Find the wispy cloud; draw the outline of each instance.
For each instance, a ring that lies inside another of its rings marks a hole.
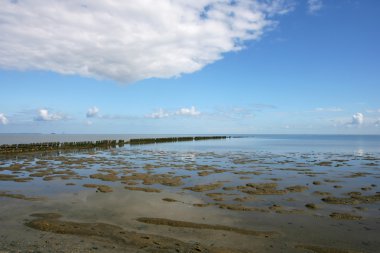
[[[9,122],[8,118],[2,113],[0,113],[0,124],[5,125],[7,125]]]
[[[86,117],[89,118],[105,119],[112,120],[118,120],[131,119],[135,119],[139,117],[128,115],[123,115],[105,114],[101,114],[99,108],[95,106],[93,106],[88,109],[86,113]],[[92,125],[92,123],[94,122],[90,121]]]
[[[170,113],[165,110],[161,108],[157,110],[157,111],[150,114],[145,117],[150,118],[157,119],[166,118],[170,116]]]
[[[260,114],[264,113],[268,111],[274,110],[278,108],[277,106],[269,104],[256,103],[254,104],[244,105],[240,106],[226,107],[216,107],[213,112],[208,113],[207,116],[214,118],[216,118],[222,120],[241,120],[248,119],[246,120],[252,119],[257,115],[255,114]]]
[[[237,107],[227,108],[224,107],[220,108],[216,108],[215,112],[209,113],[209,116],[216,118],[227,120],[234,120],[251,119],[255,117],[255,112],[257,112],[258,111],[254,109],[251,107]]]
[[[314,111],[319,112],[342,112],[343,110],[342,108],[336,107],[329,107],[325,108],[319,107],[317,109],[316,107]]]
[[[139,117],[131,115],[127,115],[113,114],[106,114],[104,115],[100,115],[97,117],[102,119],[117,120],[124,120],[137,119],[142,117]]]
[[[37,113],[39,114],[33,119],[36,121],[56,121],[60,120],[67,119],[67,116],[63,114],[59,113],[51,113],[46,109],[39,109]]]
[[[257,104],[252,104],[252,109],[262,111],[262,110],[273,109],[277,109],[277,106],[268,104],[264,104],[256,103]]]
[[[93,124],[93,122],[89,120],[87,120],[83,123],[88,126],[94,125]]]
[[[378,109],[367,109],[366,112],[369,113],[380,113],[380,108]]]
[[[323,8],[323,4],[322,0],[308,0],[308,12],[312,14],[315,13]]]
[[[222,58],[224,53],[241,50],[245,41],[257,40],[270,28],[276,26],[275,16],[284,14],[292,10],[294,1],[286,0],[263,1],[257,0],[238,0],[234,1],[224,0],[178,1],[166,0],[154,1],[150,0],[140,1],[71,1],[53,0],[49,1],[35,0],[25,0],[21,1],[2,1],[0,11],[1,22],[0,33],[7,36],[0,36],[0,68],[23,70],[46,70],[66,74],[75,74],[83,76],[116,80],[120,82],[131,82],[148,78],[168,78],[194,72]],[[313,10],[317,8],[316,0],[310,2]]]

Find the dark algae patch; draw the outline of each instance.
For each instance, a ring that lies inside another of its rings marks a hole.
[[[112,189],[112,188],[106,185],[101,185],[100,186],[99,185],[97,189],[99,192],[106,193],[114,191]]]
[[[0,181],[6,181],[23,182],[27,182],[33,180],[33,178],[29,177],[22,178],[18,177],[15,175],[4,174],[0,174]]]
[[[124,187],[125,189],[135,191],[141,191],[146,192],[157,193],[161,192],[161,190],[153,188],[143,187],[131,187],[128,186]]]
[[[90,175],[90,178],[95,179],[99,179],[103,181],[115,181],[119,180],[118,176],[112,173],[108,174],[96,173],[98,174],[94,174]]]
[[[268,212],[270,211],[264,208],[253,207],[245,206],[238,204],[218,204],[219,208],[224,209],[226,209],[234,211],[247,211],[264,212]]]
[[[340,204],[353,205],[367,203],[372,203],[380,201],[380,193],[378,193],[374,195],[363,196],[358,194],[354,194],[349,198],[344,198],[332,197],[322,198],[322,202],[323,201],[330,204]]]
[[[90,188],[97,188],[97,191],[104,193],[108,193],[113,191],[111,187],[106,185],[90,184],[84,184],[83,187]]]
[[[296,186],[291,186],[286,188],[286,190],[288,190],[290,192],[302,192],[308,190],[308,187],[306,186],[298,185],[294,185]]]
[[[158,174],[138,173],[133,173],[132,175],[124,176],[123,175],[122,180],[126,183],[138,181],[143,181],[141,182],[145,185],[160,184],[166,186],[179,186],[183,184],[182,179],[182,177],[174,176],[173,176],[169,174]]]
[[[16,194],[7,192],[0,191],[0,197],[3,197],[12,198],[24,200],[35,201],[43,200],[43,198],[39,197],[28,197],[24,195],[20,194]]]
[[[175,199],[169,198],[164,198],[161,200],[168,202],[181,202]]]
[[[308,203],[304,206],[310,209],[317,209],[318,208],[316,204],[312,203]]]
[[[187,187],[183,189],[199,192],[208,191],[217,189],[223,186],[223,183],[211,183],[213,184],[197,185],[191,187]]]
[[[333,212],[335,213],[331,213],[330,216],[331,218],[339,220],[361,220],[362,218],[362,217],[358,215],[354,215],[349,213],[341,213]]]
[[[250,184],[246,184],[246,186],[238,187],[242,192],[253,195],[282,195],[287,193],[289,191],[281,189],[277,189],[277,183],[248,183]]]
[[[137,221],[144,223],[158,225],[162,225],[174,227],[189,228],[199,229],[220,230],[233,232],[246,235],[249,235],[265,237],[272,237],[279,234],[277,232],[269,231],[270,232],[258,231],[250,230],[232,227],[220,225],[215,225],[182,221],[173,220],[160,218],[153,218],[141,217],[143,218],[138,218]]]

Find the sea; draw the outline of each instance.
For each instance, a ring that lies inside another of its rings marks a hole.
[[[353,153],[358,155],[366,153],[380,153],[380,135],[330,135],[272,134],[242,135],[226,135],[232,137],[225,140],[215,140],[173,143],[152,144],[147,146],[148,149],[156,148],[163,149],[183,150],[216,151],[262,151],[278,153],[285,152],[332,152]],[[70,142],[87,141],[110,140],[128,140],[134,138],[151,138],[183,136],[197,136],[192,134],[185,135],[155,134],[61,134],[0,134],[0,145],[5,144],[19,144],[49,142]]]

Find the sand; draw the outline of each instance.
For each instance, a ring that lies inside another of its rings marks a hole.
[[[39,230],[61,234],[69,234],[87,237],[96,237],[108,240],[114,244],[132,246],[137,250],[142,248],[146,252],[216,252],[214,253],[223,252],[241,252],[232,249],[228,249],[208,247],[195,243],[187,243],[173,238],[129,231],[125,230],[118,226],[104,223],[88,223],[65,221],[60,220],[61,216],[60,214],[52,213],[39,213],[30,215],[37,218],[37,219],[25,223],[25,225],[31,228]],[[250,231],[236,230],[242,232],[248,232]],[[142,218],[142,222],[144,222],[144,218]]]

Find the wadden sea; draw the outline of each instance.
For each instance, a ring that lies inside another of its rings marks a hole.
[[[326,135],[246,135],[220,140],[212,140],[125,146],[106,149],[7,155],[0,155],[0,252],[260,252],[331,253],[380,252],[380,136]],[[123,139],[152,137],[147,135],[7,135],[1,134],[0,144],[30,143],[52,141],[91,141],[107,139]]]

